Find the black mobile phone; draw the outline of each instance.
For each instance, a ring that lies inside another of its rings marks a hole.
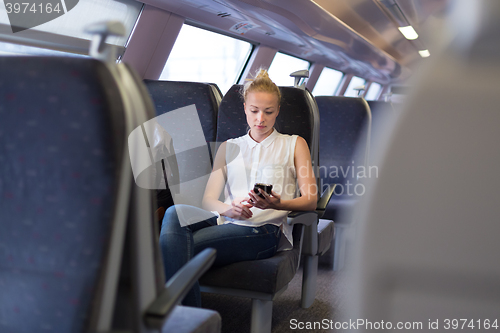
[[[264,196],[260,193],[258,189],[260,188],[261,189],[268,194],[271,195],[271,193],[273,185],[271,184],[260,183],[256,183],[253,190],[256,194],[262,198],[264,198]]]

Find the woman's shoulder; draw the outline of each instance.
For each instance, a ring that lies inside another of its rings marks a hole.
[[[309,146],[306,140],[302,137],[298,135],[293,134],[295,135],[283,134],[279,133],[278,139],[283,140],[284,144],[296,153],[298,151],[300,152],[305,151],[309,151]]]
[[[278,138],[282,139],[280,140],[285,140],[291,142],[295,142],[296,140],[300,140],[300,139],[304,140],[301,136],[294,134],[293,135],[287,134],[283,134],[279,132],[277,132]]]

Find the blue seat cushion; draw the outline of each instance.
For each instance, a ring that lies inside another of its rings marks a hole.
[[[296,225],[293,232],[294,240],[294,248],[291,250],[278,252],[275,256],[267,259],[239,262],[224,266],[210,269],[200,280],[200,284],[206,286],[245,290],[273,294],[280,290],[288,284],[294,276],[298,268],[300,243],[301,225]]]
[[[208,272],[200,279],[200,284],[208,286],[235,289],[239,289],[266,293],[273,294],[286,286],[296,273],[299,251],[295,249],[288,251],[283,251],[268,259],[240,262],[217,268],[212,269]]]

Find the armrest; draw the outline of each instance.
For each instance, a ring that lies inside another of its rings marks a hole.
[[[318,246],[318,221],[319,219],[317,211],[306,211],[304,212],[293,212],[288,215],[287,223],[290,225],[300,224],[304,224],[303,244],[302,253],[307,254],[316,253]]]
[[[151,304],[145,312],[144,318],[146,326],[153,329],[161,329],[165,320],[173,309],[185,296],[195,283],[211,266],[215,260],[216,250],[211,248],[207,248],[194,257],[177,272],[166,284],[163,290]]]
[[[318,217],[320,218],[322,217],[331,198],[334,192],[336,185],[335,183],[332,187],[332,185],[328,186],[321,196],[318,201],[317,206],[316,212],[318,213]]]
[[[287,222],[289,225],[302,224],[308,226],[312,225],[314,222],[318,220],[318,216],[317,212],[313,211],[296,211],[288,214]]]

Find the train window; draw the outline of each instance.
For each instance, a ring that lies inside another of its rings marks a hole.
[[[326,67],[324,67],[314,87],[312,92],[314,96],[334,96],[341,82],[344,75],[342,72]]]
[[[373,82],[372,82],[365,96],[365,99],[368,100],[377,100],[379,96],[382,89],[382,87],[379,83]]]
[[[295,80],[289,75],[293,72],[299,70],[309,69],[310,65],[308,61],[295,57],[279,52],[275,56],[268,70],[270,78],[279,86],[293,86]]]
[[[247,42],[221,34],[184,24],[178,36],[164,68],[160,76],[160,80],[188,81],[216,83],[224,94],[238,79],[252,51],[253,45]]]
[[[9,19],[5,11],[0,11],[0,40],[35,47],[82,54],[88,54],[89,42],[93,36],[83,31],[87,26],[104,21],[117,20],[125,24],[126,32],[125,37],[109,37],[106,42],[119,46],[119,54],[123,52],[129,36],[133,29],[141,11],[143,4],[133,0],[80,0],[76,2],[68,3],[63,2],[47,4],[47,10],[60,11],[61,16],[39,25],[12,33]],[[41,54],[40,50],[20,48],[13,53]]]
[[[344,94],[344,96],[349,97],[356,97],[358,96],[358,92],[354,89],[364,85],[365,85],[366,81],[366,80],[356,76],[353,76]]]

